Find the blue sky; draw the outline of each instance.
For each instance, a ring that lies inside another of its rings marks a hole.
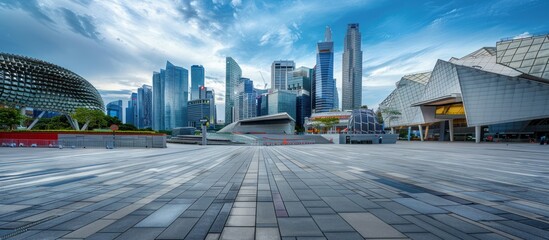
[[[286,1],[206,0],[156,0],[140,1],[118,0],[109,1],[89,0],[1,0],[0,5],[0,51],[38,58],[66,67],[87,79],[100,91],[106,103],[117,99],[128,100],[131,91],[144,84],[151,84],[152,72],[164,67],[167,60],[188,69],[195,64],[204,65],[206,72],[206,85],[215,89],[218,107],[218,117],[224,117],[225,68],[224,57],[231,56],[242,66],[244,76],[253,79],[256,86],[263,86],[261,75],[270,83],[270,66],[273,60],[285,59],[294,60],[297,66],[314,67],[316,42],[322,40],[326,25],[332,28],[335,45],[335,77],[341,87],[341,60],[344,34],[348,23],[360,22],[363,56],[363,103],[375,108],[394,88],[394,83],[405,74],[431,70],[437,60],[463,56],[481,47],[492,46],[502,38],[549,32],[547,12],[549,8],[549,0],[497,0],[470,1],[466,0],[424,1],[343,0],[339,1],[309,0]]]

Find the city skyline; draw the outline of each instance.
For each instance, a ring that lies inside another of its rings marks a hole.
[[[386,2],[346,1],[329,9],[325,9],[326,2],[283,1],[280,8],[268,2],[212,1],[135,3],[125,2],[116,3],[93,1],[7,1],[0,4],[0,25],[5,35],[0,40],[1,51],[43,59],[72,70],[97,86],[105,102],[122,99],[125,104],[131,93],[144,84],[152,85],[151,74],[168,60],[187,69],[196,64],[206,67],[206,85],[216,90],[219,116],[224,116],[225,70],[225,56],[231,56],[241,65],[243,76],[252,79],[257,87],[264,85],[260,74],[269,79],[271,62],[278,59],[294,60],[296,66],[314,67],[316,43],[323,38],[323,29],[328,25],[333,29],[334,53],[334,77],[341,97],[343,37],[348,23],[360,23],[364,55],[362,83],[363,104],[376,107],[391,90],[402,75],[427,70],[434,66],[432,59],[448,60],[451,56],[463,56],[481,46],[489,46],[501,38],[548,31],[543,12],[549,5],[546,1],[462,1],[402,2],[399,8],[391,8],[394,3]],[[526,14],[528,18],[515,18]],[[161,39],[156,34],[168,36]]]

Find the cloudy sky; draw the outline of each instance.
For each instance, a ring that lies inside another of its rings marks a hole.
[[[131,92],[143,84],[152,84],[152,72],[164,68],[167,60],[188,69],[195,64],[204,65],[206,72],[206,85],[215,89],[218,107],[218,116],[224,118],[225,67],[224,58],[231,55],[241,66],[245,77],[250,77],[259,88],[264,86],[261,74],[270,84],[270,66],[273,60],[287,59],[295,61],[297,66],[314,67],[316,43],[322,39],[326,25],[332,28],[335,45],[335,76],[341,88],[341,59],[344,34],[348,23],[359,23],[362,35],[363,65],[363,104],[375,107],[388,95],[402,75],[432,69],[437,59],[463,56],[481,47],[493,45],[502,38],[549,32],[547,12],[549,0],[445,0],[439,1],[385,0],[343,0],[339,1],[309,0],[284,1],[214,0],[21,0],[0,0],[0,51],[38,58],[67,68],[86,78],[100,91],[106,103],[118,99],[127,101]]]

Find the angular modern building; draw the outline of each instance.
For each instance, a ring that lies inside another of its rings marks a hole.
[[[348,25],[344,41],[344,50],[342,58],[342,110],[351,110],[360,108],[362,104],[362,61],[361,38],[361,34],[359,30],[359,23],[353,23]]]
[[[148,85],[144,85],[140,88],[138,88],[137,99],[137,112],[138,118],[136,127],[140,128],[138,129],[152,128],[152,101],[153,97],[152,86]]]
[[[298,90],[303,89],[311,93],[311,89],[312,85],[311,86],[312,69],[305,67],[302,66],[294,70],[295,71],[288,72],[287,81],[287,90]]]
[[[324,42],[319,42],[317,45],[317,55],[315,71],[315,112],[327,112],[334,109],[335,92],[335,81],[333,77],[334,53],[334,44],[332,40],[330,27],[326,27],[325,38]]]
[[[74,112],[78,108],[83,108],[94,109],[104,111],[104,106],[102,98],[96,88],[85,79],[71,71],[56,65],[36,59],[12,54],[0,53],[0,104],[15,107],[24,108],[28,107],[39,110],[61,113],[67,115]]]
[[[199,94],[199,88],[205,86],[205,74],[204,67],[201,65],[194,65],[192,66],[191,67],[191,100],[195,100],[200,99]]]
[[[242,76],[242,71],[240,67],[236,61],[230,57],[226,57],[226,82],[225,105],[225,124],[228,125],[234,121],[234,111],[235,95],[234,91],[236,86],[240,83],[240,80]]]
[[[118,101],[113,101],[107,104],[106,108],[107,114],[108,116],[115,117],[120,120],[122,121],[123,119],[123,111],[122,100],[116,100]]]
[[[136,106],[138,106],[137,101],[138,103],[138,97],[137,93],[132,93],[129,101],[128,102],[128,106],[126,109],[126,114],[125,112],[126,118],[125,123],[133,125],[137,127],[138,115],[137,111],[138,107]]]
[[[549,34],[515,39],[505,39],[497,43],[495,47],[484,47],[461,58],[452,58],[448,61],[438,60],[432,72],[405,76],[397,83],[397,87],[380,105],[385,125],[392,128],[414,128],[419,130],[420,139],[428,138],[443,140],[474,140],[478,142],[484,139],[499,141],[526,141],[549,133]]]
[[[295,65],[294,61],[282,60],[278,61],[274,61],[272,64],[271,69],[271,91],[273,92],[279,90],[285,90],[287,89],[288,81],[288,73],[294,70],[295,69]]]
[[[166,69],[161,69],[160,73],[155,71],[153,75],[153,130],[169,130],[178,127],[186,127],[188,122],[187,117],[188,89],[188,70],[184,68],[176,66],[168,61],[167,60]]]

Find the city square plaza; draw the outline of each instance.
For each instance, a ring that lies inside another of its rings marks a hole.
[[[549,146],[535,144],[416,142],[399,142],[395,144],[373,145],[334,145],[323,144],[292,146],[206,146],[169,144],[165,149],[54,149],[0,148],[0,239],[497,239],[549,239]]]

